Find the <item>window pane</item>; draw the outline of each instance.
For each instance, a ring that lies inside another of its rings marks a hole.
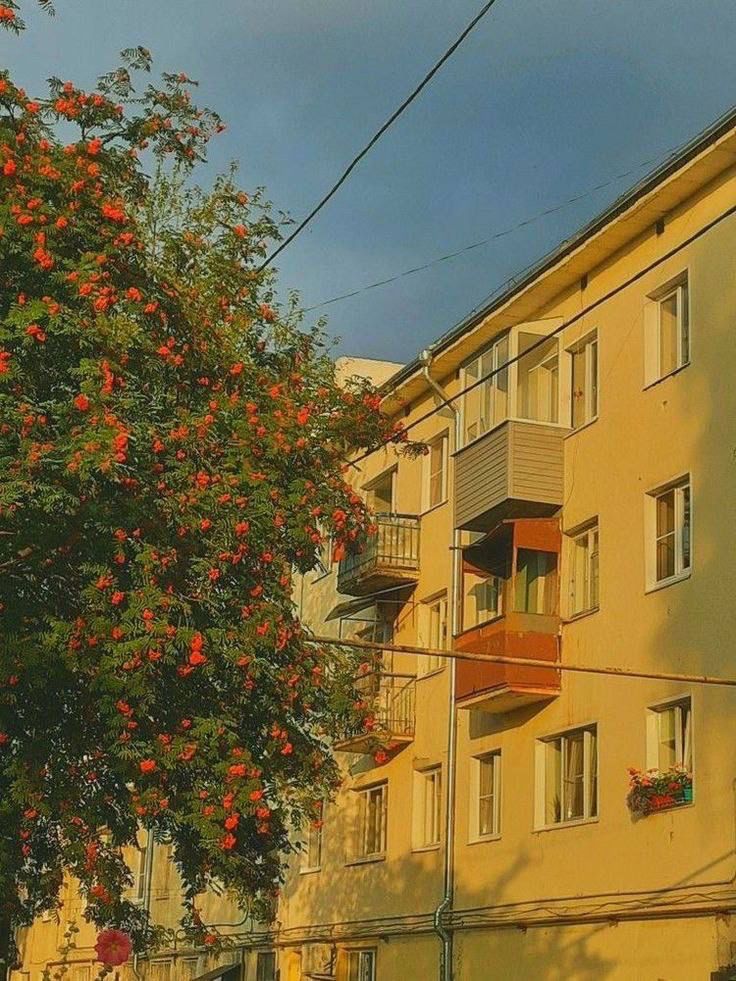
[[[681,341],[680,364],[686,364],[689,360],[689,295],[688,284],[684,283],[680,288],[680,308],[681,328],[680,333]]]
[[[545,823],[550,824],[559,823],[562,818],[562,804],[560,795],[561,789],[562,763],[562,739],[556,739],[545,743]]]
[[[589,381],[591,390],[590,403],[590,417],[595,418],[598,414],[598,343],[597,338],[590,342],[588,363],[590,376]]]
[[[524,549],[519,549],[517,555],[517,565],[515,591],[516,611],[539,614],[552,614],[556,611],[557,557],[555,553]]]
[[[663,770],[669,769],[677,763],[677,756],[676,707],[672,706],[662,710],[658,714],[659,742],[659,768]]]
[[[585,816],[584,799],[584,735],[582,731],[565,737],[564,742],[564,764],[565,770],[563,778],[563,820],[575,820]]]
[[[599,604],[599,535],[597,527],[591,534],[589,571],[590,581],[590,604],[591,608],[597,608]]]
[[[590,785],[588,789],[589,797],[589,812],[586,816],[594,817],[597,816],[597,771],[598,767],[597,752],[597,730],[592,730],[589,734],[588,747],[589,745],[590,760],[588,760]]]
[[[572,427],[577,428],[586,422],[586,404],[588,396],[586,373],[586,354],[584,346],[572,351]]]
[[[659,301],[659,369],[660,375],[665,375],[678,367],[678,305],[677,290]]]
[[[507,335],[496,344],[496,361],[497,373],[494,378],[494,426],[506,418],[508,410],[508,381],[509,375],[508,368],[503,367],[509,360],[509,339]]]
[[[681,561],[683,570],[689,569],[691,562],[691,497],[689,484],[681,488],[682,512],[682,552]]]
[[[497,798],[499,791],[498,781],[499,767],[499,757],[497,753],[483,758],[478,759],[478,835],[483,836],[498,833],[497,814]]]

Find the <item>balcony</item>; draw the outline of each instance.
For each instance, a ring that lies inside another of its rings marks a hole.
[[[416,678],[415,674],[390,673],[379,669],[362,675],[355,682],[356,693],[370,713],[370,726],[360,725],[347,727],[334,743],[337,750],[354,753],[368,753],[378,744],[384,745],[391,744],[396,746],[413,741],[415,728],[415,696]]]
[[[338,591],[349,595],[360,596],[416,582],[418,578],[419,567],[420,519],[414,515],[392,514],[377,514],[375,521],[378,529],[377,534],[370,537],[364,542],[361,551],[350,553],[340,561],[338,571]]]
[[[563,503],[563,439],[568,429],[557,425],[526,421],[507,420],[460,450],[455,457],[455,528],[475,531],[486,531],[505,517],[542,517],[552,515]]]
[[[549,661],[550,667],[462,660],[457,663],[456,696],[458,707],[479,709],[499,715],[530,704],[550,700],[560,694],[559,673],[554,667],[560,656],[557,568],[561,538],[558,521],[554,519],[520,519],[501,523],[489,535],[463,550],[463,631],[454,638],[454,649],[459,652]]]

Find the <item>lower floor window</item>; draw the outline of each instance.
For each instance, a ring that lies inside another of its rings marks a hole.
[[[256,976],[256,981],[276,981],[277,976],[276,969],[276,955],[275,951],[262,951],[257,953]]]
[[[537,748],[537,776],[538,788],[537,825],[548,826],[592,818],[598,815],[597,761],[597,729],[595,725],[566,732],[539,742]]]
[[[352,950],[347,952],[347,981],[376,981],[376,950],[368,949]]]
[[[690,697],[673,702],[665,703],[651,708],[649,715],[647,757],[648,766],[661,772],[679,768],[692,773],[692,714]]]

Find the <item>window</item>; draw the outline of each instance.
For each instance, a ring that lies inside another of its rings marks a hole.
[[[463,599],[463,620],[462,629],[467,630],[495,619],[500,616],[503,610],[503,581],[497,576],[485,574],[480,570],[473,572],[467,570],[463,577],[464,592]]]
[[[256,968],[256,981],[276,981],[277,976],[276,967],[276,955],[275,951],[261,951],[257,953]]]
[[[683,275],[665,286],[651,295],[645,311],[646,349],[646,382],[651,383],[672,373],[689,362],[690,352],[689,294],[687,275]]]
[[[650,581],[656,585],[688,575],[691,567],[691,492],[689,476],[663,489],[650,494],[650,515],[652,511],[653,541],[650,557]]]
[[[598,345],[597,332],[593,331],[569,350],[572,363],[571,414],[571,423],[573,428],[580,428],[598,417]]]
[[[515,584],[515,609],[519,612],[550,615],[557,611],[557,553],[520,548],[517,553],[517,564]]]
[[[599,526],[595,524],[572,536],[571,569],[571,612],[572,616],[598,608],[599,603]]]
[[[376,513],[385,513],[389,514],[394,512],[394,497],[395,469],[392,469],[378,478],[370,484],[366,486],[367,498],[367,504]]]
[[[375,950],[365,950],[352,950],[347,952],[347,981],[375,981],[376,977],[376,954]]]
[[[414,790],[413,835],[415,848],[424,848],[434,846],[441,841],[442,786],[441,767],[437,766],[430,769],[414,772]]]
[[[537,823],[539,827],[550,826],[594,818],[598,815],[597,784],[597,726],[590,726],[565,733],[537,742]]]
[[[134,880],[132,890],[132,902],[142,902],[145,894],[146,876],[146,861],[147,849],[145,846],[138,849],[137,853],[134,858],[135,862],[135,868],[133,871]]]
[[[447,453],[448,437],[446,433],[428,444],[428,452],[424,459],[424,468],[423,510],[429,510],[444,502],[447,498]]]
[[[388,786],[384,783],[359,791],[358,825],[358,858],[373,858],[382,857],[386,851]]]
[[[498,340],[466,365],[464,370],[463,389],[467,388],[482,379],[486,379],[464,394],[463,406],[463,424],[464,440],[466,444],[484,434],[506,418],[508,413],[509,371],[506,366],[509,360],[509,336],[507,335]]]
[[[322,838],[323,824],[321,819],[313,821],[308,821],[305,831],[305,848],[302,857],[301,871],[305,872],[310,871],[316,871],[321,868],[322,848]]]
[[[557,337],[546,339],[538,334],[520,330],[518,338],[519,359],[517,367],[518,379],[517,406],[520,418],[545,423],[557,423],[559,416],[559,372],[558,341]]]
[[[471,841],[500,835],[501,754],[498,750],[473,759],[474,771],[472,778],[472,783],[474,800],[471,805]]]
[[[446,649],[448,645],[448,608],[447,597],[444,593],[442,596],[423,604],[423,615],[425,623],[424,633],[427,647],[436,650]],[[444,667],[444,659],[439,655],[419,655],[418,660],[418,675],[425,675]]]
[[[649,710],[647,724],[647,756],[648,768],[664,771],[680,768],[692,773],[692,720],[691,701],[689,697],[655,706]]]

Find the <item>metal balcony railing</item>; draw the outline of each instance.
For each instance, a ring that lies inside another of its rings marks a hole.
[[[368,726],[358,723],[348,726],[339,737],[337,744],[339,748],[355,752],[365,751],[375,740],[384,741],[407,742],[413,740],[415,728],[415,700],[416,678],[415,674],[391,673],[380,670],[368,672],[355,680],[356,695],[363,703],[368,715],[369,722]]]
[[[338,572],[338,588],[340,592],[350,592],[352,587],[371,580],[384,582],[408,580],[414,578],[419,568],[420,520],[416,515],[382,513],[375,516],[377,532],[365,541],[361,551],[347,554],[340,562]]]

